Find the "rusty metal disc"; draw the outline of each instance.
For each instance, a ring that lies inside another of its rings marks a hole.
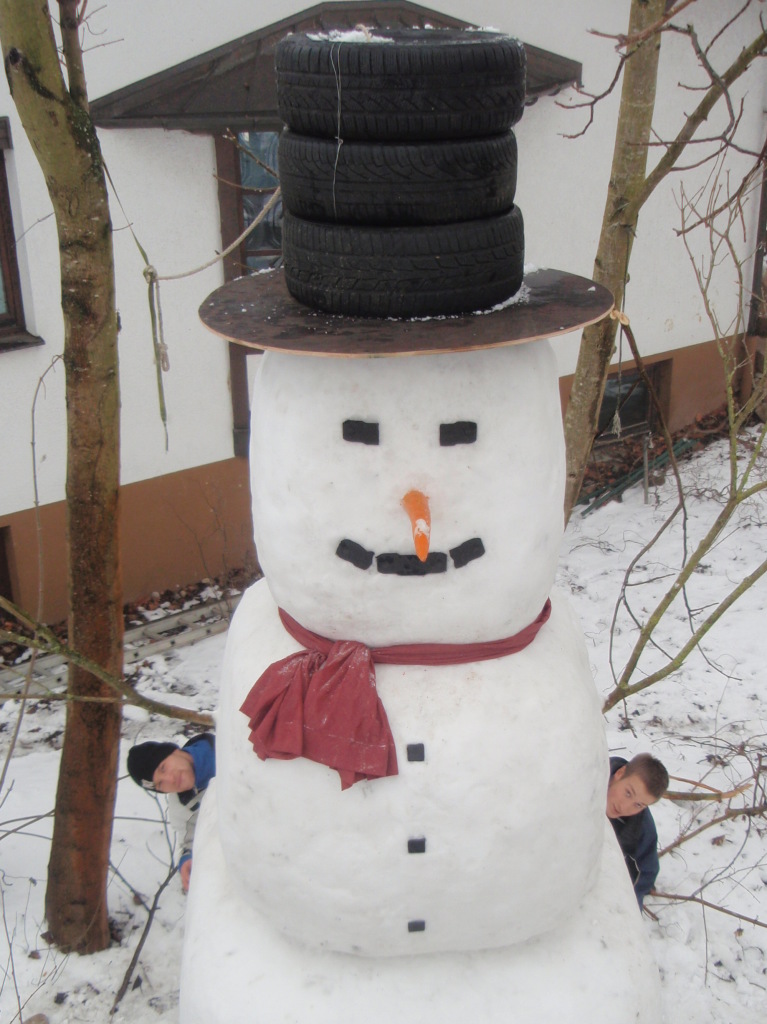
[[[226,339],[252,349],[265,349],[308,355],[346,357],[393,356],[457,352],[518,344],[566,333],[603,319],[613,308],[613,295],[604,287],[586,278],[553,269],[536,270],[526,275],[519,293],[507,302],[488,311],[463,315],[414,319],[375,319],[328,314],[302,305],[288,293],[281,269],[263,272],[229,282],[211,293],[200,306],[199,316],[207,328]]]

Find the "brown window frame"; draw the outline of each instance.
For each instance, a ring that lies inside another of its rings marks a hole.
[[[9,553],[11,541],[11,530],[9,526],[0,526],[0,595],[8,600],[14,600],[15,596],[13,587]]]
[[[5,160],[5,150],[11,149],[9,118],[0,118],[0,269],[7,308],[7,312],[0,314],[0,352],[41,344],[43,340],[30,334],[26,330],[16,244]]]

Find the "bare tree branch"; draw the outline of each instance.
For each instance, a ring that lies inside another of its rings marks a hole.
[[[44,652],[59,655],[69,662],[87,671],[113,690],[119,697],[118,703],[126,703],[141,707],[150,712],[209,727],[214,725],[212,716],[189,709],[156,701],[137,692],[124,677],[117,677],[87,657],[82,655],[58,639],[51,629],[41,624],[37,624],[38,637],[29,638],[4,630],[0,630],[0,637],[14,643],[26,644]],[[23,621],[28,618],[11,602],[0,596],[0,607]],[[87,698],[85,702],[110,703],[109,698],[105,699],[98,695],[93,696],[83,695]],[[63,695],[64,699],[80,701],[80,696]]]
[[[612,39],[616,41],[616,50],[623,49],[629,46],[634,46],[657,34],[676,16],[683,10],[698,0],[681,0],[674,8],[665,13],[663,17],[641,32],[629,35],[621,34],[610,34],[591,29],[590,34],[601,38]]]
[[[626,212],[628,216],[637,216],[639,211],[657,186],[675,165],[680,155],[699,127],[705,121],[724,91],[746,72],[756,58],[762,56],[767,48],[767,31],[763,30],[748,46],[744,48],[726,71],[712,84],[699,104],[689,116],[673,142],[670,143],[664,155],[646,178],[642,187],[631,199]]]
[[[671,894],[663,892],[653,891],[652,896],[658,898],[678,902],[691,902],[716,911],[762,928],[767,928],[767,923],[763,922],[758,919],[747,916],[727,909],[719,905],[695,896],[687,896],[676,894]]]
[[[581,103],[566,103],[555,101],[557,106],[567,110],[588,108],[589,112],[588,121],[581,131],[571,134],[564,134],[563,138],[574,139],[585,135],[594,120],[594,111],[597,104],[612,92],[620,79],[623,68],[628,57],[622,56],[619,61],[612,80],[608,86],[601,94],[590,94],[578,86],[573,87],[578,94],[588,96],[587,100]]]
[[[111,1010],[110,1015],[114,1014],[128,989],[130,981],[147,938],[158,906],[160,897],[178,870],[177,866],[171,866],[170,871],[155,894],[144,929],[114,1000]]]
[[[82,51],[80,41],[80,28],[84,12],[87,5],[87,0],[82,0],[82,9],[79,0],[58,0],[60,11],[60,21],[64,58],[68,79],[69,93],[73,101],[81,110],[88,112],[89,108]]]

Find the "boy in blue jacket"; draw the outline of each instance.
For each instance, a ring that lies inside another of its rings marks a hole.
[[[643,899],[653,888],[659,869],[656,828],[649,806],[657,802],[668,788],[669,780],[667,771],[660,761],[646,753],[637,755],[630,761],[617,757],[610,757],[610,777],[607,795],[607,812],[620,846],[632,881],[640,910],[643,906]]]
[[[206,733],[191,739],[181,749],[176,744],[150,741],[135,745],[128,753],[127,765],[129,773],[136,783],[149,791],[167,794],[169,819],[180,841],[179,871],[184,892],[188,890],[192,866],[192,851],[194,832],[203,795],[210,781],[215,775],[215,740],[212,734]]]

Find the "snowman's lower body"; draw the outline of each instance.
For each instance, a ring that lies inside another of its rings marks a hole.
[[[480,951],[381,957],[361,956],[311,949],[280,934],[261,914],[243,901],[239,881],[228,872],[218,835],[218,806],[214,784],[206,797],[196,835],[193,879],[189,897],[181,985],[181,1023],[186,1024],[346,1024],[361,1020],[369,1024],[427,1024],[466,1024],[470,1021],[511,1024],[660,1024],[658,976],[626,868],[607,819],[598,879],[565,924],[537,938],[508,947]]]

